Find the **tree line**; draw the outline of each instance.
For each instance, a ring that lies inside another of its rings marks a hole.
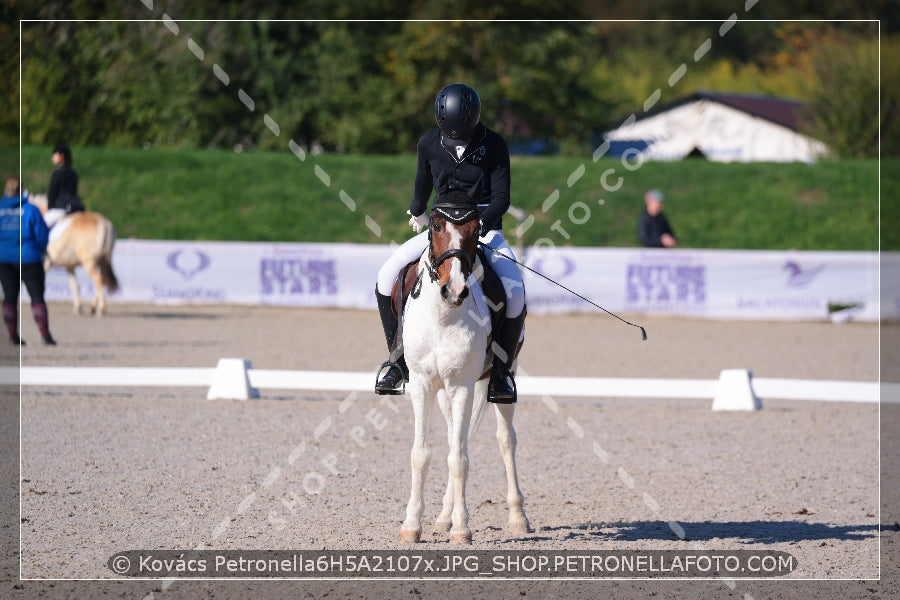
[[[22,49],[4,53],[3,79],[21,94],[21,112],[10,94],[0,117],[2,143],[14,142],[21,132],[23,142],[158,148],[284,149],[286,136],[308,149],[357,153],[412,152],[419,134],[433,126],[432,103],[436,91],[450,81],[467,81],[481,93],[485,123],[504,134],[511,145],[540,140],[550,149],[580,156],[590,151],[601,132],[641,109],[645,99],[659,87],[663,104],[702,89],[802,99],[808,107],[804,128],[843,156],[876,156],[880,123],[882,155],[900,152],[897,90],[879,86],[879,41],[883,82],[900,80],[900,61],[885,58],[900,55],[896,21],[794,21],[778,19],[814,11],[812,3],[798,0],[741,12],[728,30],[724,27],[735,3],[716,0],[700,9],[692,3],[656,0],[637,7],[614,1],[603,11],[558,0],[490,3],[461,2],[452,6],[408,0],[381,6],[362,0],[317,0],[286,8],[275,2],[257,2],[249,15],[245,3],[224,2],[77,0],[24,8],[12,2],[0,30],[4,46],[20,41]],[[872,19],[882,2],[874,0],[819,17],[827,19]],[[668,85],[673,72],[683,62],[687,68],[676,84]],[[608,21],[624,17],[681,20]],[[709,38],[708,52],[696,59],[698,48]],[[12,30],[21,18],[20,33]]]

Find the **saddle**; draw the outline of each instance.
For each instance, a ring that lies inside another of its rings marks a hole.
[[[49,226],[49,241],[51,242],[56,240],[62,236],[62,235],[71,224],[72,220],[69,214],[65,214]]]
[[[481,268],[481,275],[479,280],[490,311],[492,332],[499,331],[505,319],[506,294],[501,279],[491,267],[480,247],[477,252]],[[392,360],[395,353],[399,355],[399,348],[402,343],[402,332],[403,314],[406,303],[410,295],[417,286],[422,284],[418,280],[420,276],[417,271],[418,259],[406,265],[400,272],[393,285],[391,295],[393,312],[398,321],[400,329],[395,337],[394,348],[391,352]],[[492,340],[488,338],[488,348]]]

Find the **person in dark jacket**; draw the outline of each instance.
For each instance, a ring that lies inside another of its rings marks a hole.
[[[7,329],[11,343],[15,345],[25,345],[18,332],[18,305],[21,283],[24,282],[31,300],[32,315],[46,345],[57,344],[49,332],[47,307],[44,300],[45,276],[43,261],[49,238],[49,231],[37,207],[29,203],[26,195],[21,194],[18,177],[11,177],[5,183],[4,194],[0,201],[0,280],[4,296],[2,306],[3,319]]]
[[[637,232],[641,243],[646,247],[670,248],[677,246],[677,241],[666,217],[663,213],[664,195],[658,190],[654,189],[647,192],[645,196],[645,206],[638,221]]]
[[[500,278],[507,293],[504,324],[501,330],[492,333],[502,352],[496,352],[489,389],[489,401],[508,403],[516,401],[515,383],[510,372],[523,329],[525,316],[525,292],[521,272],[517,264],[503,257],[515,258],[502,233],[502,218],[510,206],[510,161],[508,148],[503,137],[480,122],[481,100],[474,89],[464,83],[453,83],[443,88],[436,96],[434,108],[438,127],[427,132],[419,139],[417,146],[417,169],[412,200],[409,211],[411,228],[418,234],[396,249],[379,271],[375,292],[388,348],[393,350],[398,324],[391,308],[391,290],[397,276],[403,267],[418,258],[428,246],[428,202],[440,179],[446,181],[449,189],[469,192],[481,188],[481,196],[478,203],[481,225],[480,241],[491,248],[486,254],[491,266]],[[388,361],[381,367],[384,374],[376,383],[376,394],[398,394],[409,374],[401,355],[395,362]]]
[[[47,199],[48,203],[45,220],[50,227],[64,216],[73,212],[84,210],[84,206],[78,194],[78,177],[72,166],[73,160],[70,148],[64,144],[57,144],[54,148],[51,159],[56,168],[51,176],[50,185]]]

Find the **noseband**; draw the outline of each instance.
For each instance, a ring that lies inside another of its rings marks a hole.
[[[427,267],[432,282],[437,281],[439,277],[438,268],[443,262],[454,257],[459,259],[463,263],[465,272],[471,272],[473,259],[465,250],[459,248],[448,250],[436,257],[434,255],[432,232],[433,224],[429,228],[429,259]],[[440,217],[456,225],[463,225],[479,217],[478,211],[470,205],[435,205],[431,212],[431,218],[432,224],[436,216]]]

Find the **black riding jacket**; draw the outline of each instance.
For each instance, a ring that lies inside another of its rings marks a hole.
[[[455,147],[443,145],[440,129],[436,128],[423,135],[418,142],[417,148],[418,162],[413,197],[409,212],[416,217],[427,210],[429,198],[437,187],[440,174],[446,171],[450,171],[449,187],[470,191],[480,179],[482,183],[482,194],[478,202],[478,209],[483,223],[488,230],[502,229],[502,217],[510,206],[510,161],[508,148],[502,136],[479,123],[461,159],[457,159]]]
[[[68,205],[78,198],[78,178],[74,170],[67,164],[62,164],[54,170],[51,176],[50,184],[48,194],[48,209],[55,208],[59,208],[66,209]]]

